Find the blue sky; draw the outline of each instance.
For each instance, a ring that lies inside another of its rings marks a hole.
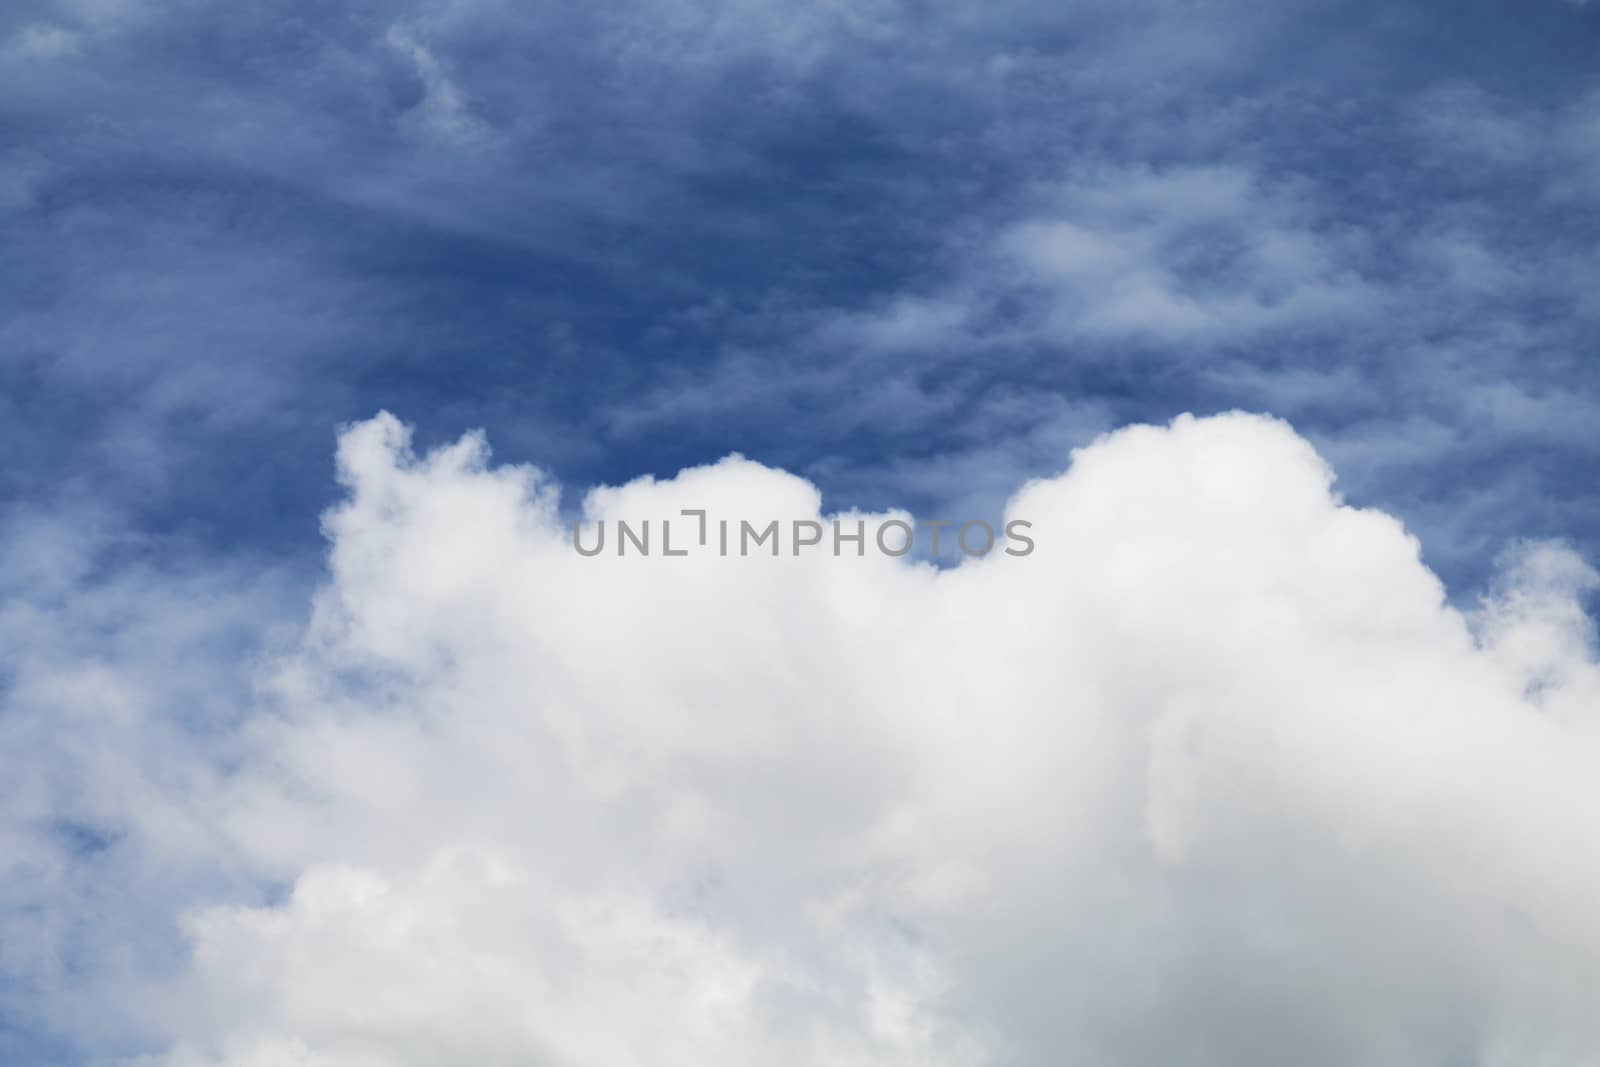
[[[1223,4],[1083,5],[627,5],[576,12],[564,6],[13,5],[5,55],[7,490],[12,512],[79,492],[142,534],[196,538],[209,551],[304,552],[331,489],[327,456],[334,426],[387,407],[417,422],[426,441],[482,425],[504,458],[537,462],[575,485],[671,470],[734,450],[811,474],[838,503],[939,505],[975,490],[1000,499],[1026,477],[1060,470],[1065,449],[1129,421],[1238,407],[1286,416],[1323,446],[1352,498],[1393,507],[1424,534],[1431,559],[1469,583],[1507,537],[1554,536],[1594,545],[1595,272],[1595,10],[1560,2],[1527,6],[1295,4],[1243,17]],[[1052,247],[1081,238],[1079,266],[1052,263]]]
[[[919,515],[992,516],[1028,480],[1059,475],[1074,450],[1128,425],[1239,410],[1283,418],[1334,467],[1345,500],[1401,519],[1455,604],[1474,605],[1520,541],[1553,541],[1600,562],[1600,5],[1559,0],[1433,3],[850,0],[620,0],[615,4],[12,0],[0,17],[0,585],[10,605],[0,679],[19,709],[40,666],[93,663],[136,673],[163,725],[135,730],[154,755],[248,717],[253,664],[304,625],[310,591],[327,581],[323,512],[343,497],[332,458],[340,428],[388,410],[413,427],[418,453],[482,428],[499,463],[534,464],[571,491],[715,462],[732,451],[811,480],[829,510],[906,508]],[[143,1023],[95,1031],[38,1006],[52,980],[17,951],[0,980],[0,1060],[88,1063],[157,1042]],[[71,886],[100,851],[93,819],[60,816],[71,830],[51,861]],[[206,867],[174,898],[206,893],[237,875]],[[56,744],[36,722],[11,743]],[[146,871],[142,901],[161,898],[161,877]]]

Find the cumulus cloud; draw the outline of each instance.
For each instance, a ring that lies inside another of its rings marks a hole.
[[[228,875],[174,903],[185,956],[162,974],[115,974],[142,983],[149,1067],[495,1064],[1279,1064],[1573,1064],[1600,1053],[1590,994],[1600,980],[1600,787],[1600,671],[1581,597],[1596,575],[1559,546],[1523,546],[1478,612],[1457,612],[1396,519],[1341,503],[1326,463],[1283,422],[1238,414],[1120,430],[1075,453],[1065,474],[1023,487],[1007,511],[1034,524],[1036,552],[941,569],[875,554],[578,556],[554,484],[534,468],[493,465],[480,435],[420,456],[392,416],[350,427],[338,449],[345,499],[326,516],[329,572],[302,642],[272,663],[234,740],[182,758],[164,746],[121,831],[124,871],[202,855]],[[817,488],[793,475],[738,458],[588,494],[587,520],[654,519],[701,507],[714,519],[826,518]]]

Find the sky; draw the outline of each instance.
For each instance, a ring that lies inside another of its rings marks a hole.
[[[1588,1004],[1600,984],[1599,683],[1593,618],[1600,607],[1600,4],[1198,0],[617,0],[609,3],[11,0],[0,13],[0,1064],[227,1067],[501,1064],[1184,1065],[1319,1064],[1562,1067],[1600,1057]],[[851,556],[580,558],[563,538],[573,521],[655,520],[690,507],[759,522],[1026,520],[1038,546],[1027,557]]]

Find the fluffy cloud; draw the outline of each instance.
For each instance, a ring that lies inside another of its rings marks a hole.
[[[1280,421],[1232,415],[1119,431],[1078,452],[1066,473],[1018,492],[1008,514],[1034,522],[1037,551],[941,569],[877,555],[580,557],[571,547],[555,488],[535,469],[492,466],[479,436],[418,458],[402,425],[387,415],[349,429],[338,454],[348,497],[326,517],[330,571],[302,645],[268,669],[259,706],[209,775],[161,775],[206,831],[214,863],[262,890],[195,901],[180,917],[189,962],[145,997],[160,1066],[491,1064],[1278,1064],[1573,1064],[1600,1053],[1589,997],[1600,978],[1600,786],[1600,674],[1580,596],[1596,576],[1566,551],[1543,545],[1513,554],[1500,589],[1471,617],[1453,610],[1404,529],[1386,514],[1343,506],[1317,453]],[[589,494],[588,519],[658,518],[696,507],[729,519],[820,518],[818,490],[788,473],[736,459]],[[151,838],[161,816],[134,812],[128,835]],[[147,840],[143,863],[161,862],[163,842]]]

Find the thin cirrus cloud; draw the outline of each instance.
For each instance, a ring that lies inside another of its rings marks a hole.
[[[12,797],[58,788],[58,821],[76,804],[74,842],[7,829],[58,885],[6,925],[36,949],[4,961],[36,1019],[73,1020],[144,1067],[486,1063],[910,1064],[1181,1063],[1563,1064],[1600,1052],[1589,996],[1600,977],[1600,935],[1589,903],[1600,889],[1600,800],[1593,783],[1600,667],[1581,597],[1597,576],[1560,546],[1528,544],[1507,559],[1493,596],[1463,615],[1394,517],[1342,503],[1326,463],[1282,421],[1235,414],[1119,430],[1076,452],[1067,471],[1019,490],[1006,514],[1031,521],[1036,551],[939,568],[878,555],[580,557],[552,482],[536,468],[492,464],[481,434],[418,456],[407,428],[388,414],[348,428],[338,446],[343,499],[325,516],[329,563],[304,632],[257,665],[246,716],[177,731],[147,699],[165,683],[135,661],[34,665],[24,691],[94,686],[75,732],[39,709],[5,720],[32,743],[5,746]],[[588,494],[584,520],[658,518],[701,507],[714,519],[826,519],[812,483],[748,460],[734,459]],[[27,969],[80,941],[121,946],[82,958],[69,982]],[[96,727],[141,745],[90,745]],[[151,608],[182,618],[180,596]]]
[[[1487,574],[1483,552],[1452,549],[1451,520],[1496,523],[1489,540],[1563,535],[1589,551],[1594,516],[1572,490],[1594,468],[1592,441],[1581,434],[1503,473],[1476,461],[1525,444],[1516,428],[1467,416],[1470,396],[1516,390],[1534,407],[1593,409],[1594,272],[1585,222],[1593,194],[1593,85],[1571,45],[1593,30],[1589,11],[1555,3],[1512,20],[1458,4],[1340,18],[1316,2],[1242,14],[1232,5],[956,5],[636,2],[609,9],[537,3],[212,6],[29,1],[0,22],[0,88],[21,125],[0,154],[0,202],[9,234],[0,269],[16,300],[0,329],[9,399],[2,439],[30,459],[5,478],[29,497],[70,476],[160,527],[204,525],[217,548],[298,544],[326,496],[314,472],[328,427],[386,406],[411,412],[431,440],[483,423],[509,453],[550,463],[572,482],[615,481],[740,450],[794,470],[858,472],[830,490],[872,507],[902,499],[894,470],[969,467],[972,437],[999,443],[1026,477],[1053,473],[1038,439],[1084,443],[1105,426],[1243,406],[1288,416],[1340,463],[1351,491],[1414,522],[1445,572],[1473,586]],[[1405,446],[1420,418],[1467,442],[1476,474]],[[1472,493],[1536,484],[1515,524],[1472,509]],[[1030,389],[1066,398],[1069,414],[1022,417],[992,398]],[[1357,385],[1308,395],[1307,376],[1333,368]],[[1388,441],[1378,449],[1340,451],[1352,437]],[[962,477],[918,491],[959,496]]]

